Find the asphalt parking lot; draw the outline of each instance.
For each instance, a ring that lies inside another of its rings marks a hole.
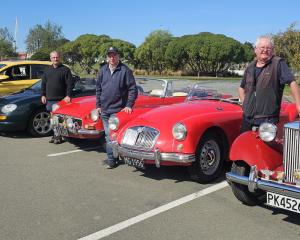
[[[224,179],[224,175],[210,184],[202,185],[190,180],[185,168],[165,167],[160,169],[152,168],[143,173],[125,165],[120,165],[117,169],[107,170],[103,164],[105,155],[98,141],[77,141],[56,145],[48,143],[49,138],[33,138],[23,133],[0,133],[0,148],[1,152],[0,169],[1,191],[0,200],[1,204],[0,219],[0,239],[7,240],[39,240],[84,239],[88,240],[97,239],[163,239],[167,240],[182,239],[289,239],[300,239],[300,219],[299,215],[265,206],[249,207],[243,205],[236,200]]]

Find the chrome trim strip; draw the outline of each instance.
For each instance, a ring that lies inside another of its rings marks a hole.
[[[130,157],[140,159],[154,160],[157,167],[160,167],[162,161],[176,162],[181,163],[190,163],[195,161],[195,154],[190,154],[170,153],[162,153],[157,149],[155,149],[155,152],[149,152],[138,150],[134,150],[122,147],[115,141],[114,140],[111,144],[113,151],[113,153],[115,157],[120,156]]]
[[[73,134],[77,135],[75,134],[90,135],[98,135],[102,133],[104,131],[94,130],[80,129],[77,131],[78,132]]]
[[[293,186],[275,182],[263,180],[261,179],[256,179],[256,189],[259,189],[283,195],[295,198],[300,199],[300,188],[298,187]],[[233,183],[231,182],[237,183],[248,186],[249,184],[249,178],[245,176],[241,176],[237,174],[231,172],[227,172],[226,175],[227,180],[229,183]]]

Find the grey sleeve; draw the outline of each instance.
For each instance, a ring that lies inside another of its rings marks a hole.
[[[96,82],[96,106],[97,108],[101,108],[101,103],[100,99],[102,91],[102,78],[103,74],[102,73],[102,69],[100,69],[98,73],[97,79]]]
[[[295,80],[294,76],[287,64],[284,60],[281,60],[279,63],[278,70],[278,74],[279,80],[281,85],[289,84]]]

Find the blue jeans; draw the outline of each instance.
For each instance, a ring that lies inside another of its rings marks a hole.
[[[104,129],[105,133],[106,147],[107,158],[108,157],[107,161],[109,165],[113,165],[117,163],[118,163],[118,158],[114,158],[112,148],[110,143],[109,128],[108,120],[109,118],[112,114],[106,113],[101,113],[101,116]]]
[[[47,101],[46,107],[47,111],[52,112],[52,106],[59,101]]]
[[[58,102],[59,101],[47,101],[46,106],[47,111],[52,112],[52,106]],[[53,133],[53,137],[56,138],[60,137],[56,128],[52,126]]]

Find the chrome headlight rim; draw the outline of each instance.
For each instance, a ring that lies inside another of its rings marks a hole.
[[[17,109],[17,105],[15,104],[6,104],[8,105],[4,105],[1,109],[1,112],[5,114],[10,113],[16,110]]]
[[[111,115],[108,121],[109,127],[110,130],[117,131],[119,128],[120,121],[118,117],[115,115]]]
[[[66,125],[68,129],[72,129],[74,125],[74,123],[72,118],[67,118],[66,121]]]
[[[176,123],[172,128],[172,134],[175,139],[179,141],[183,141],[186,137],[187,135],[187,131],[186,126],[182,123]]]
[[[53,126],[58,126],[59,120],[58,116],[54,115],[50,118],[50,125]]]
[[[258,129],[259,137],[265,142],[270,142],[274,140],[276,136],[277,132],[277,127],[276,125],[272,123],[266,123],[268,122],[260,124],[260,125]]]
[[[52,106],[52,112],[53,112],[59,109],[60,107],[61,106],[57,103],[54,103]]]
[[[93,121],[96,122],[99,120],[99,113],[98,109],[94,109],[90,112],[90,116]]]

